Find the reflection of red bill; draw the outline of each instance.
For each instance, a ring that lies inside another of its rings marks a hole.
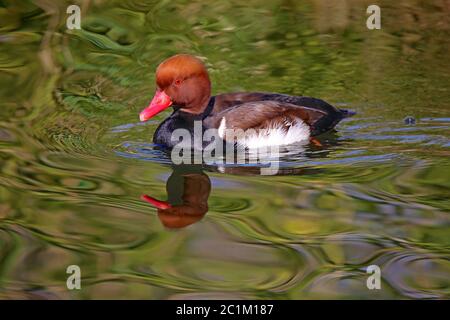
[[[151,102],[148,107],[143,110],[140,114],[140,121],[146,121],[166,109],[171,105],[172,105],[172,102],[169,96],[163,91],[158,89],[155,94]]]
[[[142,194],[141,199],[149,203],[158,209],[162,209],[163,210],[168,209],[173,207],[166,201],[161,201],[147,195],[143,195]]]

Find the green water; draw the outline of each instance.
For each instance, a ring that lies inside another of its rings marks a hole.
[[[443,1],[377,1],[382,10],[382,30],[366,29],[366,8],[372,1],[264,1],[78,1],[82,8],[82,30],[66,30],[66,8],[71,2],[38,0],[34,1],[0,1],[0,298],[56,299],[136,298],[140,299],[243,298],[299,299],[310,298],[378,299],[383,298],[450,298],[450,159],[450,69],[449,65],[450,9]],[[323,147],[307,146],[280,162],[280,176],[259,176],[257,167],[234,166],[174,169],[169,158],[151,145],[152,132],[168,112],[145,124],[138,123],[138,115],[154,93],[154,70],[160,61],[180,51],[204,57],[210,73],[214,93],[237,91],[269,91],[314,96],[357,112],[356,116],[339,124],[336,134],[323,138]],[[202,199],[192,205],[197,212],[188,222],[174,214],[161,215],[140,197],[144,194],[167,200],[166,182],[170,197],[184,186]],[[368,290],[366,267],[373,264],[381,266],[382,290]],[[66,289],[66,267],[73,264],[81,267],[81,290]],[[184,228],[167,228],[173,223],[192,223]],[[404,117],[413,116],[416,124],[405,124]]]

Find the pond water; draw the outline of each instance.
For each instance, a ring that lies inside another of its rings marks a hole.
[[[450,298],[450,275],[450,125],[449,8],[444,1],[378,1],[382,9],[382,30],[367,30],[366,23],[368,1],[229,1],[79,1],[82,8],[81,30],[66,30],[66,9],[70,2],[32,1],[0,1],[0,298],[62,299],[189,299],[202,298],[311,299]],[[323,147],[305,145],[297,152],[281,159],[279,175],[261,176],[258,167],[238,165],[177,167],[151,143],[152,134],[167,112],[144,124],[138,122],[138,114],[154,95],[154,68],[164,59],[181,51],[204,57],[213,83],[213,93],[240,91],[267,91],[318,97],[340,107],[357,111],[357,115],[338,124],[337,132],[322,138]],[[179,202],[180,212],[159,212],[143,199],[142,195]],[[79,265],[82,275],[81,290],[67,290],[68,265]],[[368,265],[378,265],[381,270],[381,290],[369,290],[366,285]],[[192,215],[182,215],[182,210],[191,210]],[[191,197],[189,204],[183,203],[183,197]]]

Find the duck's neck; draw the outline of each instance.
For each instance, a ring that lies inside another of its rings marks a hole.
[[[191,102],[180,108],[180,112],[181,111],[195,115],[199,115],[203,113],[206,109],[207,108],[210,97],[209,95],[205,96],[195,99]]]
[[[213,95],[212,97],[208,97],[208,100],[203,104],[201,108],[198,109],[201,111],[197,113],[191,112],[190,113],[191,109],[186,111],[186,107],[182,107],[176,110],[176,112],[177,116],[185,119],[186,120],[202,120],[208,116],[211,112],[214,107],[215,102],[215,98]]]

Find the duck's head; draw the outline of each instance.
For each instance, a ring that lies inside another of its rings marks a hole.
[[[211,91],[211,83],[205,66],[201,60],[191,55],[184,54],[180,54],[171,57],[162,62],[157,68],[156,73],[156,92],[149,106],[140,113],[140,121],[146,121],[166,109],[171,105],[175,106],[188,113],[198,114],[204,111],[209,100]]]

